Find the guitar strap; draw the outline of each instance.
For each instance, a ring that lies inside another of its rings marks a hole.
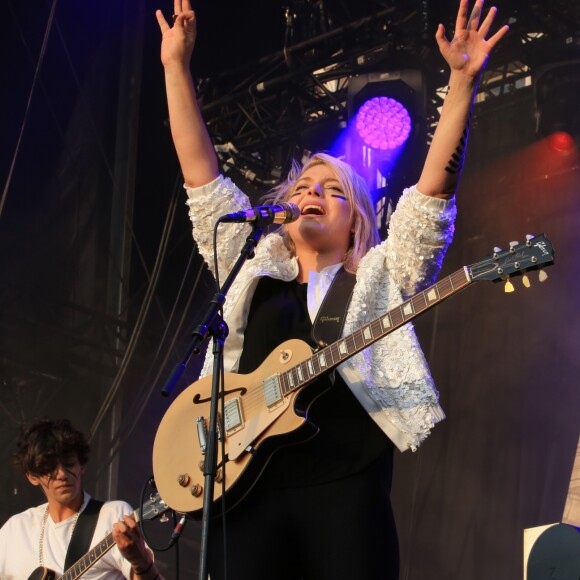
[[[312,337],[317,345],[323,347],[336,341],[341,336],[356,279],[355,275],[346,271],[343,266],[336,274],[330,286],[320,307],[312,328]]]
[[[66,571],[84,555],[88,552],[103,502],[91,498],[86,507],[79,516],[72,535],[68,548],[65,560],[64,571]]]

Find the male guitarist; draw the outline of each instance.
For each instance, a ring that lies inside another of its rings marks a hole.
[[[0,530],[0,579],[5,580],[23,580],[27,578],[53,578],[55,573],[60,575],[86,553],[90,547],[112,532],[116,545],[86,570],[84,577],[88,579],[115,578],[156,579],[160,577],[151,552],[146,546],[137,524],[129,515],[133,511],[127,503],[120,501],[96,502],[83,490],[81,480],[88,458],[90,447],[83,434],[74,428],[67,419],[55,420],[42,419],[21,432],[14,455],[14,462],[32,485],[39,487],[48,502],[12,516]],[[70,548],[74,545],[80,553],[70,554]]]

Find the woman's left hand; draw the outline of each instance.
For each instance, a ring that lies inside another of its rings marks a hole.
[[[509,27],[505,25],[490,38],[486,39],[498,10],[492,6],[480,26],[484,0],[477,0],[469,16],[468,11],[469,0],[461,0],[456,22],[454,38],[450,41],[446,38],[444,25],[440,24],[436,34],[436,39],[441,53],[449,65],[452,71],[457,71],[476,79],[485,67],[489,55],[493,49],[508,31]]]

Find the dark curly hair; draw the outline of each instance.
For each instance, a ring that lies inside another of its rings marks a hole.
[[[13,457],[14,464],[24,473],[28,473],[37,477],[53,473],[59,464],[72,456],[76,456],[82,466],[86,465],[90,450],[90,446],[83,433],[75,429],[67,419],[52,420],[45,418],[22,429]]]

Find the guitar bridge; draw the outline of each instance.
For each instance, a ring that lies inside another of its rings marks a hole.
[[[208,429],[206,419],[202,416],[198,416],[196,420],[199,446],[201,453],[205,456],[207,445],[207,441]],[[221,417],[218,412],[217,419],[216,430],[216,434],[218,441],[222,441]]]
[[[198,441],[201,453],[204,454],[206,453],[207,441],[207,427],[206,422],[204,417],[198,416],[196,421],[197,427]]]

